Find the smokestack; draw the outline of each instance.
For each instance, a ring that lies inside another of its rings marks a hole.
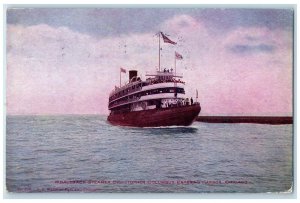
[[[137,77],[137,71],[135,70],[130,70],[129,73],[129,82],[133,77]]]

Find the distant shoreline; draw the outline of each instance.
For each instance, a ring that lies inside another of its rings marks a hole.
[[[248,123],[267,124],[279,125],[282,124],[293,124],[293,117],[289,116],[277,117],[279,116],[274,117],[270,116],[198,116],[196,120],[196,121],[210,123]]]

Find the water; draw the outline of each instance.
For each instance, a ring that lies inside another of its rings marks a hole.
[[[133,128],[112,126],[106,122],[106,117],[102,116],[7,116],[6,155],[6,183],[8,191],[17,192],[140,192],[244,192],[281,192],[289,190],[292,184],[292,125],[229,124],[212,124],[196,122],[190,127],[150,128]]]

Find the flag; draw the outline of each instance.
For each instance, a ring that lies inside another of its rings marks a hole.
[[[176,59],[181,60],[183,59],[183,56],[175,51],[175,55]]]
[[[160,32],[162,36],[163,40],[165,43],[169,43],[174,45],[178,43],[174,42],[167,37],[161,32]]]
[[[120,68],[120,71],[124,73],[126,73],[126,70],[122,68]]]

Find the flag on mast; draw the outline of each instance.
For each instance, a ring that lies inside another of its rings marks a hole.
[[[174,45],[177,44],[177,43],[171,40],[161,32],[160,32],[162,36],[163,40],[165,43],[169,43]]]
[[[175,50],[175,56],[177,60],[182,60],[183,58],[183,56],[177,52]]]
[[[125,69],[121,67],[120,70],[121,72],[126,73],[126,70]]]

